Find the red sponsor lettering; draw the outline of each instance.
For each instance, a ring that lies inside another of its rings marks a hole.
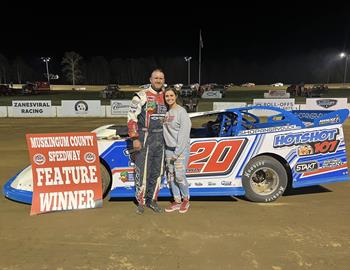
[[[339,141],[337,140],[335,141],[327,141],[316,143],[315,143],[314,147],[315,151],[315,155],[316,154],[322,153],[320,154],[326,153],[330,153],[335,152],[339,143]]]

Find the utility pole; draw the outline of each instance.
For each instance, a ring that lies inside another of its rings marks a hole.
[[[201,32],[201,28],[199,34],[199,69],[198,82],[200,86],[201,84],[201,50],[203,47],[203,41]]]
[[[339,54],[340,58],[345,58],[345,62],[344,75],[343,84],[347,83],[346,82],[347,74],[347,63],[350,56],[348,53],[343,52]]]
[[[190,62],[192,58],[193,57],[190,57],[186,56],[185,58],[184,56],[184,60],[187,62],[188,68],[187,67],[188,70],[188,85],[190,85]]]
[[[50,83],[50,77],[48,63],[49,62],[51,58],[49,57],[41,57],[42,61],[45,62],[46,66],[47,78],[49,85]]]

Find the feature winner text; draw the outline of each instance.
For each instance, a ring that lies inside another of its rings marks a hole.
[[[80,184],[97,183],[98,179],[96,175],[96,166],[69,166],[67,167],[39,168],[35,169],[37,177],[37,186],[50,186]],[[95,207],[94,194],[93,190],[77,190],[75,191],[64,191],[44,193],[39,193],[40,201],[40,211],[50,211],[67,210],[78,209],[93,208]]]

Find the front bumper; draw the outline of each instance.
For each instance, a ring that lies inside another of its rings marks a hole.
[[[28,204],[31,204],[32,202],[32,193],[31,191],[19,190],[12,187],[11,186],[12,182],[16,179],[17,175],[16,175],[10,179],[3,187],[3,195],[9,199],[20,202]]]

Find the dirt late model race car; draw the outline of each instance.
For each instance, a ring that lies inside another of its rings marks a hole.
[[[301,187],[349,180],[347,162],[345,142],[342,124],[348,117],[349,111],[345,109],[334,111],[287,111],[279,108],[262,106],[247,107],[206,112],[198,112],[190,114],[193,125],[191,132],[191,145],[190,156],[187,169],[187,177],[190,187],[190,196],[236,196],[243,195],[250,200],[256,202],[270,202],[275,200],[283,194],[288,187]],[[109,193],[110,198],[134,198],[134,171],[133,154],[131,148],[132,143],[127,136],[127,131],[124,135],[121,128],[112,125],[106,125],[93,130],[97,135],[101,167],[102,189],[105,196]],[[13,200],[31,204],[32,197],[32,175],[31,166],[28,166],[8,181],[3,188],[4,195]],[[159,197],[165,197],[172,196],[165,176],[159,186]]]

